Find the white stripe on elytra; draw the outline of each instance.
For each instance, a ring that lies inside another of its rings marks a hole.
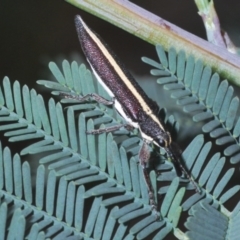
[[[118,100],[116,98],[114,101],[114,106],[121,116],[130,124],[135,128],[139,128],[139,124],[137,122],[133,122],[132,119],[127,116]],[[115,97],[113,93],[106,85],[102,80],[100,77],[95,71],[90,62],[89,62],[93,72],[96,77],[98,81],[103,87],[106,90],[110,97],[114,98]]]
[[[114,106],[121,116],[130,124],[135,128],[138,128],[140,130],[141,134],[141,136],[149,142],[153,142],[155,144],[160,147],[158,143],[151,137],[147,135],[143,132],[142,132],[140,127],[138,123],[133,121],[132,120],[132,119],[127,116],[124,111],[121,105],[117,99],[115,99],[114,102]],[[91,67],[94,74],[98,81],[107,92],[111,98],[115,97],[113,93],[110,89],[110,88],[106,86],[106,85],[100,77],[96,72],[92,66],[89,60],[88,61]]]

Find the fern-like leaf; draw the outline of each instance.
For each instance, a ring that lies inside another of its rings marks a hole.
[[[109,126],[117,123],[123,119],[112,109],[95,103],[80,103],[74,100],[63,100],[67,106],[64,110],[62,105],[50,98],[47,109],[41,95],[37,94],[35,90],[30,90],[25,86],[21,89],[19,83],[15,81],[12,92],[10,80],[6,77],[3,81],[3,92],[0,88],[2,107],[0,111],[3,123],[0,128],[12,143],[24,142],[20,155],[27,157],[29,153],[35,156],[41,155],[38,161],[40,165],[37,169],[36,180],[32,179],[30,165],[25,162],[21,168],[20,162],[14,162],[14,169],[20,167],[21,171],[13,169],[10,159],[4,158],[3,169],[0,173],[3,177],[0,181],[3,192],[13,193],[13,186],[18,186],[15,191],[17,196],[23,197],[24,206],[28,204],[31,208],[36,210],[32,215],[32,220],[25,216],[23,222],[27,222],[26,228],[22,227],[23,235],[31,239],[46,238],[73,238],[80,239],[87,234],[92,237],[107,236],[111,239],[113,236],[131,238],[139,234],[140,238],[150,235],[164,236],[171,231],[170,222],[163,228],[162,221],[156,224],[153,220],[157,217],[152,213],[145,181],[142,174],[142,170],[138,163],[138,155],[141,139],[125,129],[118,130],[114,133],[104,134],[97,136],[86,135],[86,132],[94,128]],[[53,74],[60,79],[61,84],[52,84],[46,81],[39,81],[47,86],[55,89],[54,94],[59,94],[58,90],[79,94],[88,93],[96,89],[90,72],[82,65],[76,69],[76,64],[63,61],[64,75],[57,68],[55,64],[50,64],[51,69],[57,72]],[[135,221],[137,225],[132,230],[124,224],[130,221]],[[151,171],[150,176],[156,190],[156,174]],[[112,224],[112,218],[115,223],[109,234],[107,227]],[[120,208],[111,208],[118,203]],[[5,222],[5,235],[8,227]],[[18,220],[21,213],[16,212]],[[91,209],[88,214],[85,209]],[[146,217],[150,221],[143,221]],[[169,122],[174,122],[170,117]],[[13,225],[17,223],[14,219]],[[99,87],[100,91],[104,90]]]
[[[79,102],[73,99],[63,99],[64,107],[50,98],[47,108],[41,96],[24,86],[21,91],[19,83],[15,82],[12,89],[9,79],[5,78],[3,82],[3,90],[0,88],[1,117],[3,123],[0,128],[12,143],[25,142],[20,154],[26,157],[30,154],[40,155],[36,172],[36,179],[31,178],[31,167],[27,162],[21,163],[18,154],[12,159],[10,151],[6,148],[0,159],[0,181],[1,193],[3,201],[0,207],[1,228],[3,236],[15,237],[14,228],[19,220],[19,236],[34,239],[50,238],[55,239],[89,239],[85,237],[97,239],[164,239],[169,233],[180,234],[179,220],[182,216],[183,211],[190,209],[203,199],[216,208],[224,208],[223,204],[240,190],[238,184],[226,190],[226,185],[230,182],[233,176],[234,170],[230,169],[225,172],[222,170],[226,160],[217,153],[207,162],[211,148],[211,143],[204,143],[202,135],[197,136],[183,153],[184,163],[194,178],[201,185],[202,194],[185,195],[186,190],[192,190],[194,186],[186,180],[177,177],[172,164],[162,159],[157,168],[160,174],[157,178],[155,171],[150,171],[150,176],[157,199],[158,194],[163,195],[160,210],[162,217],[161,221],[155,221],[156,217],[152,212],[149,203],[149,198],[141,167],[138,163],[138,154],[141,140],[135,133],[131,133],[125,129],[121,129],[113,133],[104,133],[98,136],[86,135],[86,131],[113,125],[124,121],[113,108],[104,106],[91,101],[87,102]],[[83,64],[79,67],[75,62],[71,63],[63,61],[63,74],[54,62],[48,65],[59,82],[55,83],[44,80],[38,82],[52,89],[54,94],[58,95],[63,92],[67,92],[75,96],[80,96],[88,93],[97,92],[109,100],[109,97],[101,86],[95,83],[90,71]],[[199,70],[188,75],[184,74],[180,66],[187,66],[191,71],[192,61],[186,60],[183,52],[177,54],[173,48],[169,54],[170,63],[166,55],[163,66],[150,61],[153,66],[160,68],[154,72],[161,75],[163,82],[169,82],[168,89],[175,89],[177,95],[185,95],[189,90],[181,91],[182,82],[175,84],[177,77],[172,74],[178,74],[179,78],[186,79],[187,84],[196,91],[203,82],[192,83],[190,78],[199,79],[203,68],[201,63],[196,64]],[[191,103],[193,107],[187,108],[202,112],[202,107],[195,106],[197,96],[182,98],[182,104]],[[216,112],[220,113],[218,105],[202,90],[202,95],[214,108]],[[174,127],[173,131],[179,127],[171,116],[166,124]],[[225,91],[230,92],[231,87],[226,88],[226,83],[216,95],[219,102],[219,96]],[[13,206],[9,214],[7,207],[9,202]],[[159,49],[159,56],[164,57],[165,52]],[[6,215],[11,216],[11,221],[6,220]],[[207,69],[204,76],[211,75]],[[167,65],[171,74],[166,74]],[[219,182],[220,174],[224,175]],[[158,190],[157,181],[161,186]],[[229,127],[232,121],[228,120]],[[130,227],[129,222],[134,222]]]
[[[157,82],[160,84],[164,84],[164,89],[172,91],[171,97],[177,99],[177,103],[182,106],[184,111],[192,115],[193,120],[197,122],[202,121],[207,122],[202,126],[202,131],[209,134],[211,137],[216,139],[216,144],[225,147],[224,154],[231,157],[230,162],[233,164],[240,162],[240,146],[239,142],[240,128],[240,120],[237,114],[239,107],[239,97],[233,97],[233,88],[229,84],[227,80],[225,80],[220,83],[220,76],[216,73],[212,74],[212,70],[208,66],[204,66],[200,60],[196,60],[190,55],[187,59],[183,52],[176,53],[176,52],[172,47],[167,56],[161,46],[157,46],[156,49],[161,64],[158,63],[146,57],[142,58],[143,61],[157,69],[151,70],[151,74],[158,77]]]

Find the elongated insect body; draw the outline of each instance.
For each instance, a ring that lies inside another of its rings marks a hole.
[[[97,34],[94,33],[83,21],[80,16],[76,16],[75,21],[78,36],[82,49],[97,79],[100,83],[114,100],[114,106],[122,117],[124,118],[129,125],[140,130],[144,142],[139,154],[140,163],[143,166],[145,179],[147,183],[150,195],[153,195],[152,187],[145,167],[148,156],[146,144],[148,144],[152,142],[159,147],[163,147],[169,156],[177,165],[178,162],[182,172],[188,176],[188,178],[192,180],[180,163],[179,157],[176,152],[172,141],[170,133],[166,130],[164,125],[157,116],[159,109],[158,105],[148,97],[132,76],[123,66],[118,59],[106,45]],[[156,205],[153,197],[149,199],[153,205]],[[100,133],[97,129],[93,134]]]
[[[76,24],[78,36],[83,50],[92,69],[98,80],[112,97],[115,97],[115,107],[122,116],[131,124],[135,127],[139,127],[143,137],[149,141],[153,141],[157,146],[166,147],[171,143],[171,139],[170,135],[166,130],[156,115],[159,109],[156,103],[150,99],[126,69],[122,65],[97,35],[91,31],[78,15],[76,18]]]

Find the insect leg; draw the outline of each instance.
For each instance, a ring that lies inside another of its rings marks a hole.
[[[154,192],[150,179],[148,172],[146,168],[146,163],[149,161],[150,157],[150,152],[148,148],[148,143],[147,145],[146,141],[143,141],[142,147],[141,148],[139,152],[139,158],[141,166],[142,166],[144,178],[145,179],[148,190],[149,196],[149,200],[153,210],[156,212],[157,218],[159,218],[159,214],[157,214],[157,204],[154,198]]]
[[[87,94],[83,96],[74,96],[70,94],[66,93],[60,93],[60,96],[63,96],[64,98],[77,100],[77,101],[82,102],[86,101],[90,98],[91,98],[99,103],[101,103],[105,105],[113,105],[114,103],[114,99],[112,100],[108,100],[99,95],[95,93]]]
[[[128,130],[131,130],[135,128],[131,126],[131,125],[127,123],[125,124],[120,124],[104,128],[100,129],[96,129],[89,131],[85,132],[88,134],[92,134],[97,135],[103,133],[112,132],[118,130],[123,127],[124,127]]]

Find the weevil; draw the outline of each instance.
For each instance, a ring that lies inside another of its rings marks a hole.
[[[91,67],[94,74],[99,82],[104,88],[113,100],[109,101],[95,93],[88,94],[79,98],[80,101],[84,101],[91,98],[102,104],[109,105],[113,105],[121,116],[125,119],[126,123],[101,129],[93,130],[87,134],[100,134],[103,132],[108,132],[115,131],[123,127],[130,128],[138,128],[143,139],[143,143],[139,152],[139,160],[142,167],[149,194],[149,200],[154,210],[157,210],[157,204],[154,198],[154,191],[150,181],[146,165],[150,157],[150,152],[147,146],[152,143],[158,147],[164,148],[168,156],[173,162],[176,167],[193,183],[197,192],[200,191],[197,185],[193,179],[188,173],[181,163],[179,151],[177,149],[176,144],[172,142],[171,134],[169,132],[166,128],[164,122],[158,118],[159,107],[156,102],[149,98],[130,73],[123,65],[116,56],[96,33],[93,32],[85,23],[80,16],[76,16],[75,21],[78,37],[83,51]]]

